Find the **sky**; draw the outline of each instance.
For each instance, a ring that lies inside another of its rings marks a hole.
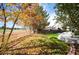
[[[46,3],[44,4],[44,3],[40,5],[43,6],[44,10],[46,10],[50,17],[49,16],[48,22],[50,22],[49,26],[47,27],[53,27],[54,26],[56,28],[61,28],[62,30],[61,26],[62,28],[62,24],[58,23],[56,23],[56,19],[54,17],[56,16],[55,9],[56,4],[54,3]]]
[[[45,11],[46,9],[47,13],[51,14],[55,12],[55,9],[54,8],[56,4],[54,3],[43,3],[42,2],[41,7],[42,5]]]
[[[56,16],[54,7],[55,7],[56,4],[54,3],[43,3],[39,5],[43,6],[43,9],[46,10],[49,15],[48,23],[49,22],[50,22],[49,26],[53,26],[55,24],[56,20],[52,20],[54,19],[54,16]],[[11,21],[7,23],[7,27],[10,27],[11,28],[13,24],[13,22]],[[15,25],[15,27],[21,28],[21,26]],[[2,21],[1,23],[0,21],[0,28],[3,24]]]

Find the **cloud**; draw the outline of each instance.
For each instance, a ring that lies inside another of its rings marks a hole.
[[[49,22],[50,22],[49,26],[53,27],[52,26],[58,27],[62,26],[60,24],[56,24],[56,21],[58,20],[54,20],[55,15],[56,17],[54,6],[56,5],[53,3],[43,3],[39,5],[44,7],[42,8],[45,10],[46,10],[49,15],[48,23]]]
[[[0,27],[4,26],[3,25],[3,22],[1,20],[0,22]]]
[[[7,22],[6,26],[10,28],[12,28],[13,24],[14,24],[13,21],[8,21],[10,22]],[[18,25],[15,24],[14,28],[22,28],[22,26]]]
[[[24,28],[22,26],[16,25],[15,24],[15,28]]]
[[[48,16],[50,16],[48,20],[48,22],[50,22],[49,26],[53,26],[56,22],[56,20],[54,20],[54,18],[56,15],[57,14],[53,13]]]
[[[53,13],[48,16],[50,16],[48,20],[48,22],[50,22],[49,26],[47,27],[53,27],[54,26],[56,28],[62,28],[62,24],[61,23],[57,23],[57,20],[55,19],[56,15],[54,11]]]

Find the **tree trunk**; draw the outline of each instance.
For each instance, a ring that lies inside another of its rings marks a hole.
[[[1,5],[3,9],[2,10],[4,16],[4,20],[3,18],[4,22],[3,33],[2,41],[1,46],[2,51],[1,51],[4,56],[6,49],[4,39],[5,39],[6,27],[6,20],[5,9],[3,3],[1,4],[3,5]]]
[[[13,31],[15,25],[18,19],[19,13],[15,20],[10,32],[7,39],[6,46],[8,42]]]
[[[34,33],[37,33],[37,29],[35,29],[33,28]]]
[[[2,46],[4,43],[5,36],[6,28],[6,21],[5,10],[2,2],[2,5],[3,9],[2,9],[4,17],[4,23],[3,34],[1,47],[4,47]]]

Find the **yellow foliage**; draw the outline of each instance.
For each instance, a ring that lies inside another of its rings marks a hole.
[[[16,5],[16,3],[8,3],[5,5],[10,6]]]
[[[28,8],[28,3],[22,3],[22,8],[25,9],[26,9],[27,6]]]
[[[19,18],[23,20],[28,19],[29,19],[29,16],[27,14],[23,13],[22,12],[19,16]]]
[[[2,14],[2,10],[0,10],[0,14]]]
[[[13,15],[16,16],[20,13],[17,12],[12,12]]]
[[[43,19],[43,16],[41,16],[37,15],[36,17],[35,15],[35,19],[40,21],[41,20]]]
[[[8,17],[8,19],[6,20],[10,21],[10,20],[14,21],[16,19],[13,17]]]

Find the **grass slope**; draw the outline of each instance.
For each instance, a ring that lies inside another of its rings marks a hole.
[[[68,50],[68,45],[62,41],[58,40],[57,38],[58,34],[32,34],[34,35],[26,36],[19,39],[21,40],[22,39],[22,41],[20,41],[21,42],[15,45],[16,46],[11,47],[11,49],[7,52],[5,53],[16,54],[29,54],[32,55],[30,54],[37,55],[41,55],[39,54],[43,55],[42,54],[46,55],[47,53],[47,55],[56,54],[67,54]]]

